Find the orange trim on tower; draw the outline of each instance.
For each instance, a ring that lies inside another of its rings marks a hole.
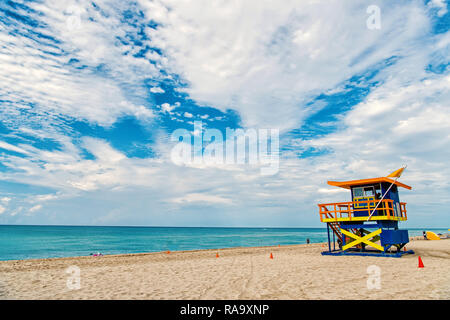
[[[329,181],[327,182],[328,184],[333,186],[340,187],[348,189],[353,186],[363,185],[377,183],[385,182],[389,183],[393,183],[398,186],[401,187],[411,190],[413,188],[412,187],[395,180],[385,177],[380,177],[378,178],[374,178],[357,180],[345,181],[341,182],[335,181]]]

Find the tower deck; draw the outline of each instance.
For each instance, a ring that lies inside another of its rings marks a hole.
[[[406,221],[407,217],[406,202],[399,202],[397,207],[392,199],[384,199],[380,201],[378,200],[352,201],[350,202],[338,202],[334,203],[318,204],[321,222],[325,223],[330,222],[364,221],[367,221],[370,215],[379,201],[380,203],[372,216],[371,216],[369,221],[389,220],[392,221]]]

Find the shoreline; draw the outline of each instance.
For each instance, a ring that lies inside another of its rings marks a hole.
[[[168,250],[171,252],[169,254],[165,251],[144,252],[134,253],[106,254],[99,256],[95,256],[91,255],[83,256],[58,257],[44,258],[18,259],[12,260],[0,260],[0,264],[10,262],[14,263],[23,262],[29,262],[52,261],[64,260],[81,259],[89,259],[113,257],[132,257],[136,256],[159,255],[167,255],[167,256],[186,253],[187,254],[192,253],[213,252],[214,254],[218,252],[238,250],[253,249],[283,248],[308,246],[309,247],[316,247],[319,245],[328,244],[325,242],[317,242],[319,243],[301,244],[295,244],[275,246],[248,246],[230,247],[210,249],[177,250]]]
[[[172,254],[177,253],[191,252],[208,251],[220,251],[237,249],[262,248],[277,248],[282,247],[301,246],[322,245],[327,245],[327,242],[312,242],[309,244],[304,243],[300,244],[277,245],[273,246],[247,246],[229,247],[206,249],[178,250],[171,250],[161,251],[141,252],[130,253],[108,254],[103,254],[98,257],[91,255],[72,256],[64,257],[35,258],[24,259],[20,259],[0,260],[0,263],[5,262],[34,261],[49,260],[67,259],[90,258],[97,258],[115,256],[129,256],[140,255],[159,254],[164,253],[164,255],[168,251]],[[409,241],[426,241],[422,236],[414,236],[409,238]],[[450,238],[450,234],[446,234],[447,238]],[[440,240],[446,240],[445,238]]]

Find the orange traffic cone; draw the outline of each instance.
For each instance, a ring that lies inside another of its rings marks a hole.
[[[270,253],[270,259],[273,259],[273,255],[274,254]]]
[[[418,268],[424,268],[424,265],[420,256],[418,258]]]
[[[216,254],[216,258],[219,258],[219,254],[217,252]]]

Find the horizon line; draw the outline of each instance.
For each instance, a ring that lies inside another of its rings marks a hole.
[[[0,224],[0,226],[44,226],[67,227],[119,227],[142,228],[222,228],[243,229],[247,228],[248,229],[306,229],[326,229],[326,227],[283,227],[253,226],[163,226],[155,225],[157,226],[141,225],[92,225],[60,224]],[[406,229],[449,229],[446,227],[411,227]]]

